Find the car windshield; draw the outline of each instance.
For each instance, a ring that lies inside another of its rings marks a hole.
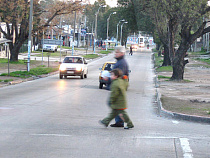
[[[111,71],[113,69],[114,65],[114,63],[107,63],[104,69],[105,70]]]
[[[81,57],[66,57],[63,62],[64,63],[78,63],[82,64],[83,62]]]

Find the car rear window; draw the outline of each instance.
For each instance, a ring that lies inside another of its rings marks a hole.
[[[115,64],[116,63],[107,63],[104,69],[105,70],[111,71],[113,68]]]
[[[81,63],[82,65],[83,61],[82,58],[78,57],[66,57],[63,62],[64,63]]]

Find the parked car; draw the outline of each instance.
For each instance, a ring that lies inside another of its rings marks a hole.
[[[44,52],[45,51],[49,51],[56,52],[58,48],[58,45],[48,44],[44,44],[43,47]]]
[[[64,78],[62,77],[67,78],[67,76],[80,76],[81,79],[86,78],[87,78],[88,70],[87,63],[84,57],[78,56],[66,56],[60,66],[59,71],[59,77],[60,79]]]
[[[105,86],[107,83],[106,79],[105,81],[104,78],[105,77],[109,77],[111,69],[112,70],[114,66],[114,64],[117,62],[105,62],[102,67],[103,68],[100,68],[98,69],[102,71],[99,73],[99,88],[102,89],[104,84]]]

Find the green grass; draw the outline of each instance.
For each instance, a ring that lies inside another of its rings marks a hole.
[[[184,82],[189,83],[189,82],[193,82],[194,81],[184,79]]]
[[[60,52],[53,52],[55,53],[51,52],[43,52],[43,57],[48,57],[48,55],[51,57],[59,57],[60,56]],[[33,56],[42,57],[42,52],[38,52],[41,54],[37,54]],[[61,55],[62,57],[62,54]]]
[[[172,72],[173,70],[172,66],[163,66],[158,68],[155,70],[158,72]]]
[[[99,55],[95,54],[86,54],[88,55],[83,55],[84,58],[89,59],[93,59],[99,57]]]
[[[210,64],[210,58],[206,59],[202,59],[199,58],[195,59],[203,62],[204,62],[208,64]]]
[[[25,62],[27,61],[25,60],[18,59],[20,60],[16,61],[9,61],[10,64],[27,64]],[[6,59],[0,58],[0,63],[3,64],[8,63],[8,59]],[[29,62],[33,63],[35,61],[32,60]]]
[[[187,105],[182,106],[184,107],[180,107],[181,112],[182,111],[186,111],[192,110],[196,109],[192,107],[188,107]]]
[[[10,73],[10,76],[14,77],[27,78],[28,78],[32,76],[37,76],[50,73],[51,72],[57,71],[59,69],[57,68],[53,68],[41,66],[38,66],[40,67],[32,68],[29,72],[25,71],[15,71]],[[8,76],[8,74],[6,73],[4,73],[0,75],[1,76]]]
[[[65,46],[61,46],[62,49],[72,49],[72,47]],[[58,45],[58,48],[60,48],[60,45]]]
[[[98,53],[101,54],[108,54],[112,52],[108,50],[109,51],[103,50],[102,50]]]
[[[164,78],[165,79],[170,79],[171,77],[166,76],[158,75],[158,79]]]
[[[0,82],[7,82],[5,83],[12,81],[13,81],[13,79],[9,79],[1,80],[0,78]]]
[[[190,55],[199,55],[206,54],[206,52],[205,51],[201,51],[199,52],[186,52]]]
[[[158,67],[162,65],[163,61],[163,57],[161,55],[159,58],[158,53],[154,53],[155,57],[155,67]]]
[[[5,83],[13,81],[13,79],[5,79],[4,82],[7,82]]]
[[[155,48],[153,48],[152,50],[153,52],[157,52],[159,51]]]
[[[0,78],[0,82],[7,82],[5,83],[12,81],[13,81],[13,79],[9,79],[1,80]]]

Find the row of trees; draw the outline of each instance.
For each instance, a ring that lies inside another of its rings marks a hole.
[[[98,20],[97,35],[98,39],[106,39],[107,35],[106,33],[107,27],[107,20],[110,14],[114,12],[118,12],[116,14],[111,16],[109,24],[109,37],[117,37],[117,25],[120,20],[125,19],[128,23],[128,24],[123,26],[123,41],[125,41],[126,40],[129,33],[138,31],[135,14],[133,11],[134,8],[133,7],[132,3],[128,3],[125,5],[124,1],[118,1],[118,5],[119,6],[112,8],[108,6],[104,8],[101,8],[98,15]],[[95,21],[95,15],[98,10],[99,6],[102,5],[106,4],[106,2],[104,1],[100,1],[96,2],[92,5],[88,5],[85,10],[85,16],[86,14],[88,20],[87,24],[88,28],[92,28],[93,25],[94,27]],[[118,38],[120,37],[119,35]]]
[[[14,41],[9,43],[9,47],[11,55],[10,60],[13,61],[17,61],[18,59],[18,55],[21,47],[28,38],[29,30],[29,15],[30,1],[26,0],[0,0],[0,14],[1,22],[5,22],[6,24],[6,30],[5,32],[1,26],[0,27],[0,32],[2,32],[6,38],[12,41]],[[81,11],[84,7],[85,6],[81,4],[81,1],[68,1],[66,2],[50,0],[33,0],[33,36],[36,33],[42,32],[43,29],[49,26],[55,26],[59,23],[57,18],[59,15],[63,15],[71,13],[74,11]]]
[[[97,32],[98,38],[106,39],[107,19],[112,12],[117,12],[117,14],[111,17],[109,25],[109,37],[116,37],[116,29],[117,23],[124,18],[128,23],[128,25],[124,25],[123,38],[125,41],[129,33],[140,31],[152,33],[156,43],[161,43],[164,48],[164,59],[163,66],[172,65],[173,69],[173,74],[171,78],[173,80],[182,80],[184,75],[184,68],[186,63],[184,59],[187,51],[197,38],[210,31],[210,27],[205,27],[208,21],[202,20],[209,16],[210,7],[207,4],[209,0],[118,0],[118,6],[114,8],[107,7],[101,9],[98,15],[98,30]],[[92,5],[82,5],[80,1],[65,1],[65,2],[54,0],[34,0],[33,29],[33,33],[42,32],[43,29],[50,26],[59,26],[60,15],[73,15],[74,11],[82,13],[86,16],[87,20],[86,26],[90,29],[95,27],[95,15],[100,5],[106,4],[104,0],[100,0]],[[19,51],[22,45],[28,38],[29,16],[29,4],[28,0],[0,0],[0,13],[1,21],[6,23],[7,27],[7,31],[4,31],[0,26],[0,30],[8,40],[15,41],[9,44],[11,55],[10,61],[14,61],[18,60]],[[175,45],[179,45],[178,50],[174,50]]]
[[[32,36],[39,36],[41,39],[43,30],[48,29],[55,27],[59,28],[61,16],[62,14],[63,20],[67,21],[70,20],[69,22],[73,27],[74,21],[74,12],[80,13],[76,23],[80,23],[82,18],[80,14],[86,15],[87,19],[87,23],[86,25],[90,30],[95,27],[95,15],[100,5],[106,4],[105,0],[101,0],[97,1],[92,5],[82,4],[82,1],[69,1],[47,0],[33,0],[33,27]],[[19,52],[21,47],[28,38],[29,30],[29,13],[30,1],[26,0],[0,0],[0,14],[1,22],[5,22],[7,30],[5,32],[0,25],[0,32],[2,32],[6,38],[14,42],[9,43],[9,47],[11,54],[10,61],[17,61]],[[134,31],[138,30],[136,22],[135,14],[133,11],[133,7],[132,3],[125,3],[123,0],[118,2],[119,6],[115,8],[106,7],[101,9],[98,16],[98,25],[97,29],[98,35],[98,39],[106,39],[107,19],[110,14],[116,10],[117,14],[112,16],[109,25],[109,37],[116,37],[116,27],[119,20],[125,19],[129,25],[124,25],[123,39],[126,40],[128,33]]]
[[[184,69],[186,62],[184,59],[187,51],[196,39],[210,31],[210,27],[206,27],[208,22],[209,21],[203,20],[209,17],[210,7],[206,4],[208,4],[208,0],[131,0],[136,4],[141,4],[142,8],[144,8],[145,13],[150,16],[155,26],[155,30],[154,35],[159,38],[159,40],[164,47],[164,59],[163,66],[172,65],[173,69],[173,73],[171,79],[174,80],[183,80],[184,74]],[[177,50],[174,49],[175,45],[179,45]]]

